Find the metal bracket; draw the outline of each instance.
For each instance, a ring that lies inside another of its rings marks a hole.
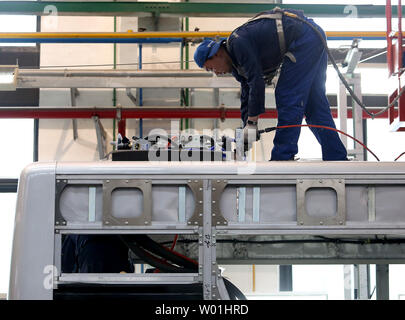
[[[137,106],[137,101],[136,97],[132,94],[131,89],[132,88],[126,88],[126,92],[127,96],[128,96],[135,106]]]
[[[17,85],[17,80],[19,72],[19,68],[18,65],[0,65],[0,77],[1,75],[3,79],[4,80],[0,82],[0,91],[16,91]]]
[[[189,180],[187,184],[193,192],[195,200],[195,209],[192,217],[188,220],[187,224],[197,226],[195,225],[202,226],[203,224],[203,212],[204,214],[203,205],[204,199],[203,180]],[[221,213],[220,208],[220,202],[221,196],[227,184],[227,180],[212,180],[212,188],[211,192],[212,196],[211,202],[212,208],[212,226],[227,225],[228,223]]]
[[[362,53],[358,48],[359,43],[362,39],[353,39],[351,47],[346,56],[342,65],[346,74],[353,74],[353,73],[359,62],[361,58],[362,54]]]
[[[96,129],[97,141],[98,149],[99,153],[99,157],[100,159],[104,159],[105,158],[106,150],[106,144],[105,142],[107,135],[98,116],[94,116],[92,117],[95,124]]]
[[[148,180],[103,180],[103,226],[147,226],[151,225],[152,217],[152,181]],[[117,218],[112,215],[112,194],[114,190],[119,188],[122,189],[138,189],[142,191],[143,195],[143,213],[140,217],[126,218]]]
[[[228,222],[223,216],[220,209],[220,202],[221,196],[224,190],[227,185],[227,181],[225,180],[213,180],[212,183],[212,225],[215,226],[226,225],[229,223]]]
[[[55,226],[65,226],[67,223],[62,214],[60,208],[60,199],[63,192],[67,186],[77,185],[90,187],[89,188],[89,198],[91,193],[93,194],[91,195],[93,203],[89,202],[89,221],[94,223],[95,219],[95,204],[96,190],[97,184],[91,184],[87,185],[83,184],[69,183],[67,179],[57,179],[55,187]],[[92,189],[94,191],[90,191]],[[90,215],[91,210],[91,217]]]
[[[63,191],[66,187],[68,185],[68,181],[66,180],[58,180],[60,179],[56,180],[55,191],[55,226],[62,226],[67,224],[67,222],[62,215],[60,209],[60,198]]]
[[[345,225],[346,221],[346,213],[345,190],[345,183],[344,179],[325,179],[303,180],[301,179],[297,181],[297,224],[310,226],[321,225]],[[321,189],[330,188],[336,192],[337,198],[337,206],[336,215],[331,217],[316,217],[308,215],[306,208],[305,193],[312,188],[323,188]]]
[[[195,201],[195,207],[194,212],[192,216],[187,222],[188,225],[198,226],[202,226],[203,224],[203,215],[204,211],[203,204],[203,181],[201,180],[188,180],[187,184],[193,193]]]
[[[70,89],[71,101],[71,105],[72,107],[76,107],[76,98],[79,94],[79,92],[77,88],[72,88]],[[76,119],[72,119],[73,133],[73,137],[75,141],[76,139],[77,141],[78,137],[77,120]]]

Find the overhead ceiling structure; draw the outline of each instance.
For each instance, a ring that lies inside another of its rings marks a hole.
[[[348,15],[347,10],[347,5],[327,4],[284,4],[242,3],[222,3],[219,5],[215,3],[179,2],[97,2],[43,1],[39,2],[31,1],[0,1],[0,14],[12,15],[11,14],[44,16],[49,15],[50,6],[57,8],[58,15],[75,16],[87,16],[91,15],[104,16],[143,16],[148,14],[157,15],[166,15],[182,17],[249,17],[258,12],[272,9],[276,7],[303,10],[307,16],[314,17],[343,17]],[[366,18],[385,17],[385,5],[356,5],[357,13],[357,18]],[[393,14],[396,14],[396,8],[393,6]]]

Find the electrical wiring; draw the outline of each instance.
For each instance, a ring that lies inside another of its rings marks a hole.
[[[387,48],[380,48],[382,49],[375,50],[368,55],[369,56],[363,57],[363,59],[359,61],[359,64],[364,63],[367,61],[375,58],[385,54],[387,53]]]
[[[189,273],[194,273],[198,271],[198,262],[184,256],[174,251],[173,251],[175,243],[179,240],[177,234],[171,248],[167,248],[145,235],[119,235],[119,237],[124,244],[136,255],[147,263],[156,268],[154,273],[164,271],[162,272]],[[231,282],[227,279],[223,278],[226,289],[231,300],[246,300],[246,298],[240,290]],[[179,265],[177,266],[171,264],[167,261],[152,255],[148,251],[165,258]],[[181,258],[179,261],[176,257]]]
[[[171,247],[170,250],[173,251],[177,242],[178,238],[178,237],[177,233],[175,236]]]
[[[152,141],[148,139],[150,139],[154,138],[159,139],[161,138],[166,139],[166,140],[170,145],[176,147],[174,148],[179,148],[178,144],[172,141],[169,137],[157,134],[154,135],[150,136],[149,136],[142,138],[145,140]],[[131,138],[135,140],[140,138],[134,136]]]
[[[160,259],[153,256],[137,245],[137,244],[127,240],[125,236],[118,235],[119,239],[138,257],[146,262],[152,266],[159,269],[166,270],[169,272],[178,272],[176,267],[172,267],[166,262]]]
[[[227,279],[228,278],[223,277],[223,280],[226,288],[228,292],[229,296],[231,300],[247,300],[247,299],[243,293],[231,282]]]
[[[191,269],[182,267],[178,267],[167,262],[163,260],[153,256],[149,253],[144,250],[146,249],[141,248],[139,244],[135,242],[131,241],[128,235],[118,235],[119,239],[137,256],[152,266],[162,271],[168,272],[183,273],[192,273],[196,272],[196,268]]]
[[[400,158],[405,154],[405,152],[401,153],[398,157],[396,157],[394,161],[396,161]]]
[[[258,130],[258,134],[260,134],[270,132],[275,130],[288,128],[299,127],[309,127],[325,129],[334,131],[342,134],[352,139],[358,143],[364,148],[372,154],[377,160],[377,161],[381,161],[380,160],[375,154],[375,153],[370,150],[367,146],[357,139],[346,133],[342,131],[335,128],[320,125],[302,124],[299,124],[295,125],[289,125],[273,127],[269,127],[261,130]]]
[[[154,241],[146,235],[130,235],[126,236],[126,241],[136,242],[140,246],[145,249],[153,253],[182,267],[189,269],[196,269],[198,263],[180,254],[165,247]]]

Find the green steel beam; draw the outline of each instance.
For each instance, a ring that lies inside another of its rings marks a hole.
[[[256,13],[274,8],[276,6],[283,8],[287,8],[303,10],[307,16],[316,17],[346,17],[355,15],[360,18],[385,17],[385,5],[355,5],[313,4],[274,4],[252,3],[225,3],[167,2],[88,2],[84,1],[80,2],[60,1],[0,1],[0,14],[35,15],[47,16],[56,7],[58,15],[73,16],[79,15],[84,16],[92,15],[103,16],[137,16],[147,14],[198,17],[249,17]],[[396,6],[393,6],[393,15],[396,16]],[[350,10],[354,7],[356,12]]]

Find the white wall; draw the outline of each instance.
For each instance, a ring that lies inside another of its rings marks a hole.
[[[251,265],[225,265],[219,267],[223,268],[223,276],[228,279],[241,290],[244,294],[249,295],[272,294],[278,293],[279,281],[278,266],[272,265],[255,265],[254,267]]]

